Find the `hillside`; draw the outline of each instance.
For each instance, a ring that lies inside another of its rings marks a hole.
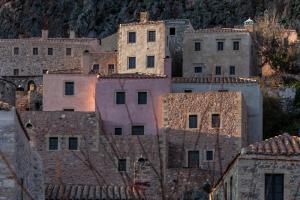
[[[136,20],[138,13],[143,10],[149,10],[152,20],[161,19],[186,18],[190,19],[195,28],[203,28],[215,26],[232,26],[236,24],[240,24],[249,17],[254,18],[262,15],[265,10],[275,8],[281,17],[282,22],[289,26],[300,30],[300,0],[276,0],[272,1],[262,0],[222,0],[139,0],[46,0],[2,0],[0,3],[0,37],[5,38],[14,38],[21,34],[25,36],[38,36],[42,27],[48,27],[50,31],[50,36],[65,36],[71,26],[80,36],[103,37],[116,31],[119,23],[123,23]]]

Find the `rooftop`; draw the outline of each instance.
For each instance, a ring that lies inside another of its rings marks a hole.
[[[276,156],[279,155],[285,155],[289,156],[294,155],[300,155],[300,137],[296,136],[292,136],[286,133],[285,134],[274,137],[248,146],[248,147],[242,149],[242,154],[246,154],[267,155]]]
[[[239,83],[237,84],[244,83],[258,83],[258,81],[257,80],[253,78],[241,77],[215,77],[209,76],[211,77],[180,77],[172,78],[172,83]]]
[[[134,187],[126,186],[110,186],[88,185],[52,185],[50,184],[46,186],[45,193],[45,200],[53,200],[76,199],[87,199],[91,200],[106,199],[145,199],[145,198],[142,192]]]
[[[138,73],[129,73],[115,74],[105,75],[99,74],[98,77],[100,79],[156,79],[165,78],[168,76],[164,75],[152,74],[140,73],[136,72]]]
[[[48,70],[48,74],[81,74],[84,72],[79,68],[72,68],[68,69],[60,69],[49,71]]]
[[[199,29],[191,31],[187,31],[187,33],[205,33],[220,32],[242,32],[246,33],[250,32],[246,29],[242,28],[210,28],[206,29]]]

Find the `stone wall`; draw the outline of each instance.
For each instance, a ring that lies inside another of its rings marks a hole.
[[[13,106],[15,106],[15,102],[16,100],[15,95],[16,91],[16,87],[12,82],[5,80],[7,79],[1,80],[0,78],[0,101],[6,102],[7,103]]]
[[[29,138],[26,132],[20,123],[17,115],[15,109],[12,110],[0,112],[0,159],[0,199],[13,200],[26,199],[44,199],[43,173],[41,159],[31,146]]]
[[[234,29],[231,31],[227,29],[214,29],[190,31],[185,33],[183,45],[183,77],[198,76],[206,76],[217,75],[215,70],[216,66],[221,66],[221,76],[230,76],[230,66],[235,66],[235,74],[232,76],[245,76],[243,77],[253,76],[252,61],[252,43],[250,33],[244,29],[240,29],[236,31]],[[218,41],[224,42],[223,51],[218,51],[217,46]],[[201,51],[195,51],[195,42],[201,42]],[[233,50],[233,42],[235,41],[239,42],[239,50]],[[195,73],[195,67],[202,67],[202,73]]]

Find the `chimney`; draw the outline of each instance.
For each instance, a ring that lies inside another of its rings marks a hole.
[[[42,32],[42,40],[47,40],[48,38],[48,30],[47,29],[43,29]]]
[[[74,30],[70,30],[69,33],[69,38],[71,39],[75,39],[76,37],[75,31]]]
[[[146,12],[140,12],[140,23],[144,23],[148,22],[149,18],[149,14],[146,10]]]

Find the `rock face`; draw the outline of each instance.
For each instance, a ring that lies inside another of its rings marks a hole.
[[[151,19],[165,19],[188,18],[196,28],[202,28],[216,26],[232,26],[236,24],[240,24],[249,17],[254,18],[263,14],[264,10],[275,7],[281,17],[281,21],[298,29],[300,28],[300,22],[298,12],[300,4],[298,0],[272,1],[263,0],[259,1],[238,0],[234,1],[204,0],[169,0],[165,1],[161,0],[137,0],[115,1],[112,5],[111,0],[104,0],[100,1],[92,0],[50,0],[46,1],[40,0],[2,0],[0,3],[0,37],[11,38],[18,37],[19,33],[25,36],[35,36],[39,35],[42,28],[48,27],[50,31],[50,36],[54,36],[58,37],[67,35],[70,26],[79,36],[104,37],[116,31],[119,23],[130,22],[135,20],[139,12],[143,10],[149,10]]]

